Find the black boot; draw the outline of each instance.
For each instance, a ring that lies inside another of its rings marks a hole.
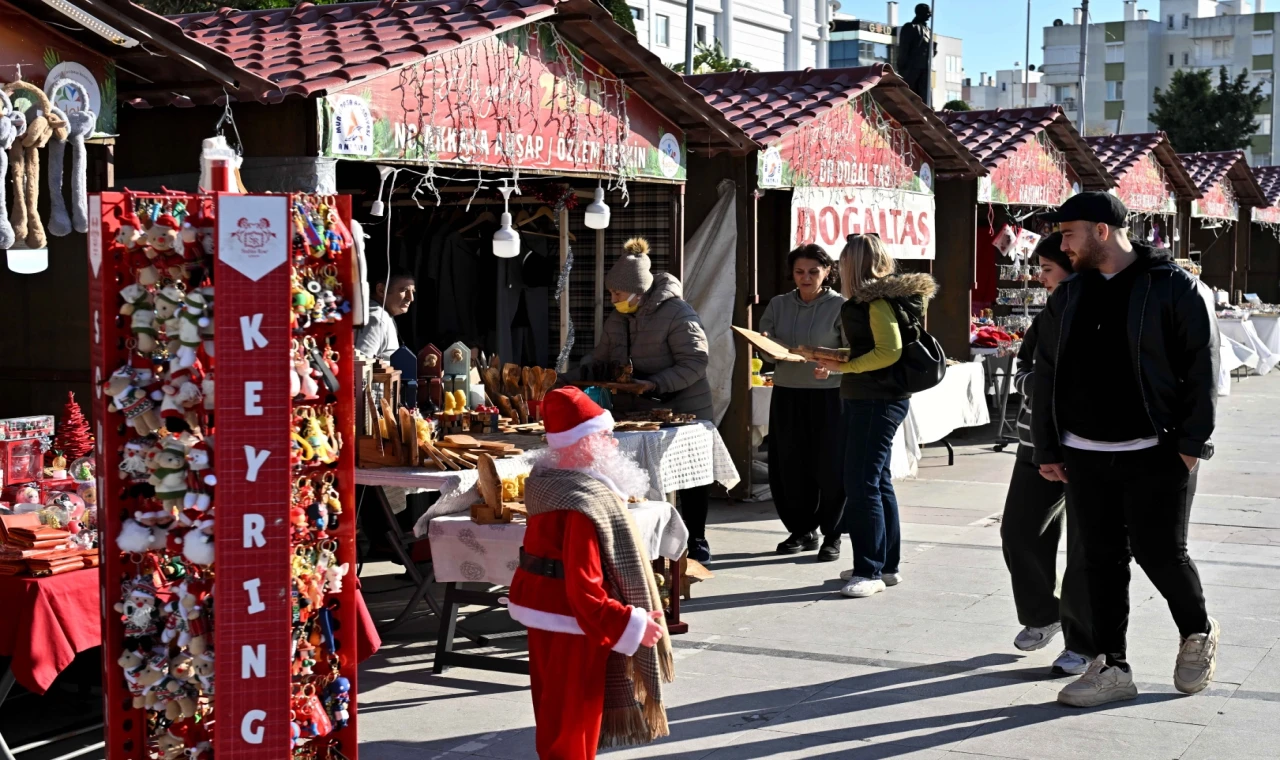
[[[838,534],[834,536],[826,537],[823,540],[816,559],[819,562],[829,562],[839,560],[840,552],[841,538]]]
[[[689,540],[687,555],[688,558],[704,564],[710,562],[712,557],[709,544],[705,538],[693,538]]]
[[[818,548],[819,540],[815,532],[798,534],[792,533],[789,538],[778,544],[776,548],[776,554],[787,555],[799,553],[802,551],[811,551]]]

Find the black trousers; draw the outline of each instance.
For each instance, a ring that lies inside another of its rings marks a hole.
[[[1092,613],[1094,644],[1098,652],[1124,659],[1129,608],[1130,559],[1132,555],[1164,598],[1182,637],[1207,632],[1209,627],[1203,590],[1197,569],[1187,552],[1188,526],[1195,482],[1172,443],[1134,452],[1106,453],[1065,448],[1068,520],[1081,530]]]
[[[774,386],[770,408],[768,453],[769,483],[776,509],[787,530],[794,535],[820,530],[825,537],[839,537],[845,498],[840,455],[843,432],[839,389],[799,389]]]
[[[680,514],[686,525],[691,539],[704,539],[709,508],[709,498],[710,484],[686,489],[677,492]]]
[[[1011,582],[1019,624],[1039,628],[1061,621],[1066,648],[1078,654],[1092,658],[1097,654],[1093,647],[1088,598],[1088,579],[1079,528],[1074,523],[1066,520],[1063,483],[1047,481],[1039,474],[1039,468],[1020,452],[1014,468],[1006,498],[1001,526],[1002,547]],[[1058,547],[1065,526],[1067,535],[1067,562],[1059,594],[1056,563]]]

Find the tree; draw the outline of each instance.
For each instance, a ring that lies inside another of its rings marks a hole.
[[[737,58],[728,59],[719,40],[715,40],[712,45],[701,43],[697,44],[694,60],[694,73],[699,74],[729,72],[742,69],[754,71],[755,67],[750,63]],[[678,73],[684,73],[684,62],[669,65],[671,69]]]
[[[92,453],[94,446],[94,437],[79,405],[75,400],[74,393],[69,391],[50,451],[61,452],[69,464],[79,458]]]
[[[944,104],[943,110],[958,111],[971,111],[972,109],[968,103],[963,100],[951,100]]]
[[[1266,102],[1261,83],[1249,85],[1247,68],[1232,80],[1226,67],[1221,67],[1216,88],[1211,84],[1211,71],[1175,71],[1167,91],[1157,88],[1152,96],[1157,108],[1149,117],[1157,127],[1167,133],[1174,148],[1181,153],[1243,149],[1248,147],[1257,128],[1254,120],[1260,106]]]
[[[604,5],[611,13],[616,23],[628,31],[634,36],[636,32],[634,24],[634,20],[630,6],[626,2],[626,0],[605,0]]]

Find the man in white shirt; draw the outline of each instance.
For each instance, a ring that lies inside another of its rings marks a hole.
[[[376,282],[372,301],[369,308],[369,320],[356,337],[356,349],[365,355],[387,360],[400,346],[394,318],[407,312],[415,297],[415,281],[413,275],[402,271],[392,272],[388,279]]]

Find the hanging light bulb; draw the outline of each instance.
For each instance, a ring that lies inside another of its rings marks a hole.
[[[503,186],[499,189],[504,199],[504,209],[500,219],[500,226],[493,236],[493,254],[499,258],[514,258],[520,254],[520,237],[518,231],[513,228],[511,215],[509,211],[509,196],[516,188]]]
[[[593,229],[604,229],[609,226],[611,210],[604,200],[604,192],[602,187],[599,183],[595,190],[593,201],[586,207],[585,212],[584,222],[587,227]]]
[[[378,196],[371,205],[370,212],[372,216],[380,217],[384,215],[385,211],[385,205],[382,197],[387,177],[393,174],[393,167],[383,165],[379,165],[377,168],[380,175],[380,180]],[[392,192],[394,192],[394,179],[393,184]]]
[[[45,271],[48,267],[48,248],[39,249],[10,249],[7,253],[7,264],[10,271],[20,274],[35,274]]]

